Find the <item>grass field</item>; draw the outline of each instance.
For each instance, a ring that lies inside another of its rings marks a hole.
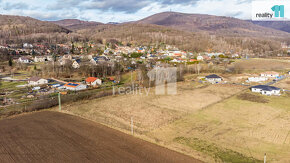
[[[274,86],[278,87],[282,89],[290,90],[290,77],[288,78],[283,80],[279,82],[274,84]]]
[[[191,149],[196,150],[226,162],[258,162],[263,159],[264,153],[267,153],[268,161],[275,162],[290,162],[290,127],[289,123],[290,117],[290,94],[279,97],[270,97],[254,94],[253,95],[260,97],[254,99],[265,99],[264,102],[259,100],[256,101],[247,99],[241,99],[237,96],[232,97],[222,102],[186,116],[181,119],[174,122],[167,126],[158,129],[150,133],[150,137],[162,140],[170,146],[174,146],[179,150],[188,150],[189,153]],[[231,160],[232,158],[236,158],[236,160]]]
[[[171,148],[176,148],[165,140],[152,134],[156,131],[165,127],[194,113],[201,111],[202,109],[228,98],[246,88],[242,86],[228,85],[202,85],[197,83],[187,82],[178,83],[178,95],[161,95],[159,96],[154,94],[154,89],[150,91],[149,96],[144,95],[121,95],[102,98],[89,101],[84,101],[63,106],[63,112],[65,112],[83,117],[127,132],[130,131],[130,122],[132,117],[134,121],[134,130],[136,134],[146,139],[149,139],[155,143],[164,145]],[[193,152],[183,151],[184,148],[180,148],[179,151],[184,152],[193,156],[196,158],[204,160],[213,160],[201,152]]]
[[[244,87],[236,86],[230,86],[228,87],[220,85],[213,85],[202,88],[197,88],[193,85],[183,83],[179,85],[178,95],[167,95],[159,96],[154,94],[154,90],[153,87],[148,96],[144,93],[143,95],[122,95],[103,98],[90,101],[84,101],[80,104],[71,104],[67,106],[64,106],[64,110],[103,123],[113,125],[113,126],[129,130],[131,117],[134,119],[136,127],[136,132],[142,133],[146,133],[154,129],[159,128],[182,117],[187,114],[197,111],[206,106],[214,103],[240,91]]]
[[[243,60],[239,60],[234,63],[234,66],[242,69],[243,70],[249,71],[251,72],[268,71],[272,70],[284,72],[285,70],[290,69],[290,60],[269,59],[260,59],[253,58],[255,59]]]

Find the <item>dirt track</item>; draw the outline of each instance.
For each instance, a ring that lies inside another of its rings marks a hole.
[[[141,140],[104,126],[90,121],[69,115],[56,112],[44,111],[19,116],[9,119],[0,120],[0,162],[201,162],[192,158],[150,143]]]

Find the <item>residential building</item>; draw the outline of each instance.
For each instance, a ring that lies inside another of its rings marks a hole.
[[[33,62],[27,57],[20,57],[18,60],[19,63],[28,63]]]
[[[45,62],[46,58],[47,57],[41,56],[35,56],[34,58],[34,62]]]
[[[215,74],[212,74],[205,77],[205,78],[208,82],[213,83],[218,83],[222,81],[222,78],[219,76]]]
[[[67,83],[61,87],[58,88],[60,89],[64,89],[73,91],[77,91],[84,90],[88,87],[86,85],[78,83],[69,82]]]
[[[28,79],[28,85],[34,85],[32,86],[37,85],[41,85],[46,84],[49,82],[47,81],[49,80],[38,77],[30,77],[32,78]]]
[[[198,57],[197,55],[197,60],[199,61],[203,61],[204,57],[203,59],[203,56],[199,55]]]
[[[102,80],[98,78],[94,77],[88,77],[86,80],[86,84],[90,86],[93,86],[102,85]]]
[[[80,59],[76,59],[74,62],[73,60],[72,67],[76,69],[80,68],[81,59],[80,61]]]
[[[275,95],[280,95],[280,88],[274,87],[275,86],[262,85],[259,85],[251,87],[251,91],[253,92],[260,93],[264,95],[270,95],[268,96]]]
[[[263,82],[268,80],[268,78],[266,77],[261,77],[263,76],[259,77],[249,77],[247,81],[250,82]]]
[[[266,77],[275,78],[279,76],[279,73],[272,71],[268,71],[270,72],[265,72],[261,73],[262,78],[263,77]]]

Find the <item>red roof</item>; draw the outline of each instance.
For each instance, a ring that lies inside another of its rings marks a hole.
[[[88,77],[86,80],[86,82],[93,82],[99,78],[93,77]]]

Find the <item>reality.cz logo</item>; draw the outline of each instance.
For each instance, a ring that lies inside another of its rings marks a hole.
[[[253,0],[252,3],[252,20],[255,21],[290,21],[290,0]]]
[[[275,18],[276,17],[277,18],[281,17],[279,18],[284,18],[284,5],[275,5],[270,9],[274,12],[272,13],[267,12],[263,13],[256,13],[256,17],[259,18],[273,18],[273,14]]]

